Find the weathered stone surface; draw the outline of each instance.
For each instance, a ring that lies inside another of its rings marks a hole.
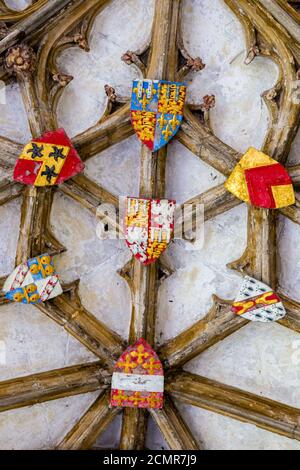
[[[239,151],[246,151],[249,146],[261,147],[269,122],[268,113],[260,94],[274,85],[278,75],[277,67],[267,58],[257,58],[248,66],[244,65],[245,45],[242,27],[221,0],[184,0],[183,26],[185,46],[193,57],[200,56],[207,65],[199,74],[190,74],[188,101],[200,104],[206,94],[216,94],[216,106],[211,111],[212,127],[219,137]],[[150,34],[153,2],[129,0],[114,0],[98,17],[92,32],[90,53],[74,48],[65,51],[58,60],[61,71],[74,76],[74,80],[65,88],[57,110],[60,123],[72,137],[97,122],[105,108],[106,98],[104,86],[107,82],[116,89],[116,93],[130,98],[131,79],[140,77],[140,71],[121,62],[121,55],[128,50],[135,50],[146,44]],[[171,244],[163,259],[178,271],[163,283],[159,292],[159,311],[157,335],[159,343],[175,335],[205,315],[211,305],[211,295],[216,294],[225,299],[233,298],[238,291],[241,279],[237,273],[226,268],[226,264],[240,257],[246,245],[246,206],[242,205],[205,223],[205,238],[203,248],[194,251],[188,243],[180,241]],[[116,272],[131,258],[124,241],[99,240],[96,235],[97,220],[66,196],[56,195],[51,220],[55,234],[68,251],[54,259],[64,283],[81,277],[80,293],[84,306],[126,339],[128,333],[130,314],[130,294],[126,283]],[[291,363],[298,335],[276,324],[268,325],[251,324],[207,351],[189,365],[188,369],[220,381],[300,407],[298,368]],[[18,306],[7,306],[0,309],[0,340],[4,338],[8,346],[8,365],[0,367],[0,380],[17,375],[59,367],[95,358],[73,339],[33,307],[25,307],[20,314]],[[0,417],[0,448],[47,448],[55,446],[91,403],[93,394],[3,413]],[[204,411],[178,404],[191,428],[206,448],[300,449],[298,443],[245,424]],[[137,195],[140,142],[133,136],[88,161],[85,173],[114,194]],[[170,144],[167,165],[167,197],[176,199],[180,203],[223,182],[224,177],[195,157],[175,140]],[[280,221],[279,240],[280,283],[288,295],[299,300],[300,230],[291,221]],[[24,143],[31,138],[17,86],[7,86],[8,106],[0,105],[0,134]],[[7,253],[5,260],[1,260],[1,274],[7,274],[13,267],[19,216],[19,203],[15,201],[0,209],[1,250]],[[120,422],[118,417],[96,444],[105,448],[117,447]],[[158,449],[165,446],[154,424],[150,422],[147,446]],[[299,133],[290,158],[290,164],[299,163]],[[55,343],[55,354],[49,354],[46,344]],[[133,6],[135,6],[135,28],[131,24]]]

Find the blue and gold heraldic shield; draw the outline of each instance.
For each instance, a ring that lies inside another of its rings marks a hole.
[[[133,80],[131,107],[131,118],[133,127],[140,140],[152,151],[156,151],[168,143],[179,129],[182,121],[186,92],[186,87],[184,83],[155,80]]]

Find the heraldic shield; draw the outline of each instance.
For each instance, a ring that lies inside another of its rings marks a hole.
[[[272,209],[285,207],[295,203],[295,198],[294,191],[291,179],[285,168],[278,162],[262,152],[259,151],[252,147],[246,153],[240,160],[225,183],[225,188],[240,199],[257,207]]]
[[[68,137],[63,129],[59,129],[53,132],[47,132],[40,138],[34,140],[26,145],[15,166],[14,173],[14,180],[25,184],[37,186],[50,186],[61,183],[84,170],[84,165]]]
[[[63,293],[58,276],[55,271],[51,256],[47,254],[43,254],[27,261],[27,262],[16,267],[12,274],[7,278],[4,284],[3,289],[6,298],[12,301],[28,304],[33,304],[49,300]]]
[[[164,373],[162,365],[156,353],[144,339],[139,339],[133,346],[129,346],[121,356],[114,368],[111,387],[111,406],[116,407],[147,408],[155,408],[159,409],[163,407],[164,377]]]
[[[171,239],[174,228],[174,214],[176,203],[175,201],[166,199],[160,200],[127,197],[126,202],[125,233],[126,243],[136,258],[145,265],[149,264],[157,260],[167,247]]]
[[[244,279],[238,295],[232,306],[232,311],[237,314],[248,320],[263,322],[273,322],[282,319],[286,313],[285,309],[278,295],[267,285],[253,278],[246,276]]]
[[[168,143],[177,132],[181,124],[183,116],[183,110],[186,92],[186,86],[182,83],[154,80],[135,80],[133,83],[131,107],[131,113],[132,125],[140,140],[152,151],[156,151]]]

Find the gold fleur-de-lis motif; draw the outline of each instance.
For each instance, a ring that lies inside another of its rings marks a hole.
[[[173,118],[169,121],[169,126],[170,124],[173,130],[173,132],[176,128],[180,123],[180,122],[177,118],[177,114],[174,114]]]
[[[143,94],[143,98],[140,101],[141,105],[142,103],[142,108],[144,112],[146,109],[147,104],[150,102],[150,99],[147,98],[146,94]]]
[[[166,140],[173,135],[173,133],[170,129],[169,125],[168,125],[165,130],[162,131],[162,133],[164,136]]]
[[[159,126],[161,129],[167,124],[167,120],[164,118],[164,114],[161,114],[160,118],[157,121],[159,125]]]

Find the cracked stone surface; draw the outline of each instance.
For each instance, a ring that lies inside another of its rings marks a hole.
[[[269,121],[268,113],[260,95],[275,84],[278,74],[277,65],[265,58],[257,58],[248,66],[244,65],[245,43],[242,29],[238,21],[221,0],[184,0],[183,28],[185,45],[191,56],[201,56],[207,67],[200,73],[189,75],[188,101],[199,103],[205,94],[216,94],[216,106],[211,113],[212,127],[217,136],[240,152],[251,145],[261,148]],[[104,84],[109,83],[120,95],[129,97],[131,80],[140,75],[137,70],[122,63],[120,57],[128,49],[136,50],[146,45],[149,39],[153,12],[153,0],[115,0],[97,16],[91,36],[91,53],[74,48],[64,51],[59,59],[60,70],[75,77],[63,93],[58,108],[59,123],[72,137],[97,122],[105,108]],[[238,291],[242,276],[226,268],[226,264],[238,258],[246,247],[246,206],[241,205],[206,223],[203,246],[196,250],[186,242],[174,241],[164,255],[166,262],[177,271],[162,284],[159,293],[157,335],[159,343],[175,335],[206,314],[211,305],[211,295],[216,294],[225,299],[233,299]],[[66,196],[56,194],[50,221],[55,235],[68,250],[54,260],[64,283],[80,278],[80,294],[84,305],[97,317],[126,338],[130,320],[130,295],[126,283],[116,272],[131,258],[123,240],[101,240],[96,236],[97,220]],[[298,335],[276,324],[250,324],[210,349],[186,366],[187,370],[300,408],[300,380],[299,365],[295,365]],[[0,308],[0,340],[5,341],[7,364],[0,364],[0,380],[95,359],[93,355],[36,309],[14,305]],[[55,447],[95,398],[95,393],[63,399],[0,414],[0,449],[42,449]],[[300,443],[213,413],[177,403],[180,409],[197,437],[207,449],[300,449]],[[86,174],[116,195],[137,195],[138,185],[140,144],[134,135],[90,160],[86,167]],[[199,160],[175,140],[168,148],[166,195],[180,203],[223,182],[224,177]],[[282,218],[278,230],[280,283],[288,295],[299,300],[300,228]],[[17,85],[11,85],[6,88],[7,105],[0,105],[0,134],[25,143],[30,134]],[[20,212],[20,202],[15,201],[0,209],[1,252],[6,254],[0,260],[0,275],[8,274],[13,266]],[[96,447],[111,448],[117,447],[121,421],[117,418],[96,442]],[[150,421],[147,439],[148,449],[167,448],[155,424]],[[289,158],[289,164],[299,163],[300,137],[299,132]],[[132,29],[133,6],[135,25]]]

